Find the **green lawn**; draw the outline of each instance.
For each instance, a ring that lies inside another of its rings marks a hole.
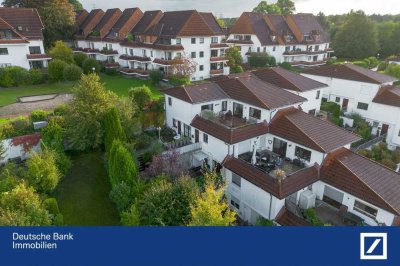
[[[59,184],[57,188],[56,195],[60,210],[64,217],[64,221],[65,225],[80,226],[100,226],[119,225],[119,216],[115,206],[109,199],[109,192],[111,188],[108,180],[106,171],[104,167],[101,153],[93,153],[89,154],[85,154],[73,157],[73,165],[70,171]]]
[[[17,102],[18,97],[25,96],[46,94],[59,93],[69,93],[71,90],[74,84],[73,82],[64,82],[60,83],[44,84],[38,85],[13,88],[0,88],[0,106],[5,106]],[[163,96],[151,82],[147,80],[143,80],[135,78],[127,78],[119,75],[113,76],[102,75],[101,80],[105,85],[107,89],[116,93],[119,97],[127,96],[130,88],[135,87],[146,85],[150,88],[153,94],[154,99],[158,99]]]

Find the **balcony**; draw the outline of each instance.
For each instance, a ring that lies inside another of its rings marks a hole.
[[[97,49],[85,48],[75,48],[74,47],[73,52],[80,52],[88,54],[98,54],[101,52]]]
[[[220,75],[224,74],[224,69],[213,69],[215,70],[210,70],[210,75]]]
[[[155,58],[153,61],[153,63],[159,65],[163,66],[167,66],[174,65],[183,64],[183,60],[179,59],[167,59],[161,58],[163,59]]]
[[[218,114],[214,113],[210,110],[203,110],[200,114],[199,116],[204,119],[206,119],[214,123],[216,123],[228,128],[238,128],[257,123],[257,119],[248,119],[240,118],[236,116],[233,116],[231,111],[227,111],[226,113],[222,112]]]
[[[315,61],[296,61],[288,62],[290,65],[298,67],[311,66],[318,66],[325,65],[328,60],[329,59],[323,59],[325,60]]]
[[[315,51],[310,51],[297,49],[297,50],[286,51],[282,54],[285,56],[290,56],[307,55],[313,55],[329,53],[333,52],[333,49],[329,48],[328,49]]]
[[[249,152],[239,155],[239,158],[249,163],[253,163],[255,167],[262,171],[267,173],[273,177],[276,178],[283,174],[286,176],[289,176],[307,167],[305,163],[297,159],[292,160],[283,158],[279,155],[269,150],[257,150],[254,157],[253,152]],[[282,171],[278,170],[284,170]]]
[[[100,52],[100,54],[105,55],[118,55],[118,51],[114,50],[106,49],[102,49]]]
[[[143,63],[148,63],[152,62],[150,57],[138,56],[136,56],[124,54],[119,57],[121,60],[130,61],[138,62]]]
[[[109,69],[112,68],[119,68],[120,66],[120,64],[116,62],[102,61],[101,63],[104,67]]]
[[[46,54],[27,54],[27,59],[30,61],[37,61],[50,60],[52,59],[51,56],[50,56]]]
[[[136,69],[122,68],[120,72],[125,75],[132,76],[144,77],[148,77],[150,73],[150,71],[142,69]]]
[[[211,56],[210,59],[211,62],[224,62],[229,61],[223,56],[214,56],[216,57]]]
[[[250,45],[254,44],[253,41],[249,40],[226,40],[225,43],[230,44],[248,45]]]
[[[212,43],[211,45],[210,43],[210,48],[213,49],[228,48],[229,48],[229,45],[228,45],[224,43]]]

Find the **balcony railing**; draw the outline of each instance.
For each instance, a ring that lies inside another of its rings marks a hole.
[[[328,59],[323,59],[325,60],[315,61],[297,61],[287,62],[289,63],[293,66],[317,66],[326,64],[326,63]]]
[[[144,77],[148,77],[150,73],[150,71],[142,69],[134,69],[124,68],[119,71],[123,74],[128,75],[135,75]]]
[[[100,51],[100,54],[105,55],[118,55],[118,51],[114,50],[104,49]]]
[[[215,70],[210,70],[210,74],[213,75],[219,75],[224,74],[224,69],[213,69]]]
[[[153,61],[154,64],[162,65],[165,66],[181,64],[183,63],[183,60],[179,59],[163,59],[155,58]]]
[[[210,59],[211,62],[222,62],[229,61],[223,56],[217,56],[215,57],[211,56]]]
[[[113,62],[103,61],[100,63],[106,68],[119,68],[120,66],[121,65],[117,62]]]

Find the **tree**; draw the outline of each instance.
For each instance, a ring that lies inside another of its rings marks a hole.
[[[3,137],[3,133],[1,129],[0,130],[0,161],[4,158],[5,152],[6,152],[3,141],[5,138]]]
[[[149,176],[160,176],[162,175],[172,179],[174,178],[178,178],[185,174],[186,170],[181,160],[181,154],[176,150],[170,150],[165,153],[153,156],[152,162],[146,171]]]
[[[182,58],[176,58],[174,59],[169,67],[169,74],[178,77],[190,78],[196,71],[197,65],[197,63],[190,57],[184,53],[181,57]]]
[[[224,29],[225,27],[226,29],[226,25],[224,20],[222,19],[216,19],[218,24],[219,24],[220,27]]]
[[[51,224],[48,211],[45,208],[40,200],[39,196],[34,189],[25,185],[26,184],[21,183],[11,191],[7,193],[2,193],[0,196],[0,225],[5,226],[47,226]]]
[[[120,117],[118,111],[115,107],[114,107],[105,113],[104,118],[104,131],[105,129],[104,138],[105,149],[108,153],[109,152],[112,146],[114,140],[126,141],[126,136],[124,131],[122,127]]]
[[[148,105],[151,102],[152,96],[151,90],[146,86],[144,84],[144,86],[133,88],[129,90],[129,94],[130,98],[132,101],[137,107],[139,111],[139,112],[143,112],[144,110]]]
[[[131,154],[120,140],[114,140],[108,156],[108,171],[110,182],[113,187],[123,182],[130,187],[133,187],[138,178],[138,172],[136,164]]]
[[[82,75],[81,79],[73,89],[74,97],[72,101],[67,106],[67,110],[65,115],[66,133],[69,143],[73,149],[82,151],[90,149],[99,148],[103,142],[104,136],[104,130],[102,125],[104,114],[115,105],[117,96],[111,92],[105,90],[103,83],[101,85],[99,76],[95,74],[91,74],[87,75]]]
[[[330,23],[327,18],[325,14],[323,12],[319,12],[316,17],[321,26],[325,29],[324,30],[328,32],[330,29]]]
[[[73,64],[69,65],[64,68],[63,75],[64,80],[69,81],[76,81],[80,79],[83,73],[82,69],[79,66],[75,65],[71,65]]]
[[[77,11],[82,11],[83,9],[83,7],[79,0],[68,0],[69,3],[73,5],[74,9],[77,13]]]
[[[276,4],[280,9],[282,15],[286,15],[293,14],[296,10],[294,2],[290,0],[278,0]]]
[[[113,187],[109,195],[111,201],[115,203],[119,212],[125,211],[124,210],[128,207],[132,200],[132,193],[131,189],[125,182],[121,182]]]
[[[396,54],[400,51],[399,47],[400,47],[399,41],[400,41],[399,37],[396,36],[396,32],[397,31],[400,29],[400,24],[398,21],[397,23],[392,21],[386,21],[377,24],[377,26],[379,45],[380,49],[379,50],[380,55],[385,58],[391,55]],[[397,32],[397,33],[398,35],[400,32]]]
[[[378,51],[378,41],[376,27],[372,20],[367,17],[364,12],[360,11],[351,11],[346,17],[344,24],[340,27],[337,33],[334,41],[333,46],[337,55],[341,57],[350,58],[356,58],[360,59],[376,55]]]
[[[100,69],[101,67],[98,61],[94,58],[87,58],[83,61],[82,65],[83,71],[85,74],[98,73],[100,72]]]
[[[123,99],[119,99],[117,106],[119,112],[121,123],[126,135],[127,139],[130,139],[139,134],[141,130],[141,126],[139,118],[140,118],[137,114],[138,110],[137,106],[128,98],[121,98]]]
[[[253,12],[268,14],[281,14],[281,10],[279,6],[276,4],[268,4],[267,1],[261,1],[253,10]]]
[[[142,225],[152,225],[175,226],[187,224],[190,219],[190,207],[197,195],[197,185],[194,180],[188,177],[184,177],[177,180],[173,183],[171,183],[163,179],[154,183],[144,194],[140,201],[138,208]]]
[[[82,69],[83,65],[83,62],[87,59],[87,55],[83,53],[78,52],[73,54],[74,60],[77,66],[81,67]]]
[[[61,174],[57,167],[56,162],[56,154],[53,150],[44,149],[41,154],[34,154],[27,162],[27,178],[29,181],[29,183],[39,191],[47,193],[53,191],[56,187],[61,177]]]
[[[394,63],[390,64],[389,64],[384,73],[389,75],[400,79],[400,65],[396,64],[392,64]]]
[[[127,226],[136,226],[140,225],[140,215],[137,207],[137,203],[133,203],[135,204],[132,204],[128,211],[125,211],[121,213],[121,224]]]
[[[231,73],[239,73],[244,71],[240,71],[240,68],[243,60],[241,54],[239,50],[236,46],[232,46],[234,47],[227,48],[225,53],[225,57],[228,61],[228,65],[230,68]]]
[[[55,42],[53,47],[51,48],[49,52],[52,59],[58,59],[65,62],[69,64],[74,63],[74,55],[72,49],[65,44],[64,42],[59,40]]]
[[[192,217],[189,225],[194,226],[226,226],[233,225],[236,219],[235,217],[236,213],[230,210],[227,203],[223,198],[224,194],[224,189],[220,188],[221,189],[216,190],[214,183],[216,177],[216,173],[206,173],[205,176],[206,181],[205,186],[204,192],[197,196],[195,201],[190,208]]]

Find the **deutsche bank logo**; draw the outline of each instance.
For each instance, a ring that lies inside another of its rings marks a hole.
[[[387,233],[361,233],[360,236],[360,259],[363,260],[387,260]]]

